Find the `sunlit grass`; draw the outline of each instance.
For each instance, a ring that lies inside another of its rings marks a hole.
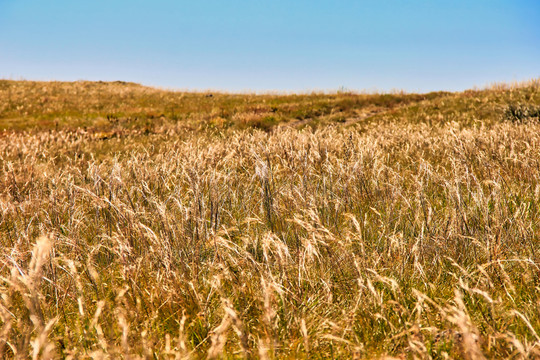
[[[404,95],[246,95],[169,93],[132,84],[60,83],[0,82],[2,100],[10,94],[0,113],[0,166],[0,257],[0,358],[220,358],[386,358],[540,358],[540,222],[540,122],[527,114],[527,122],[508,119],[510,106],[533,110],[540,102],[538,82],[512,87],[452,94]],[[52,90],[51,99],[39,105],[45,87]]]

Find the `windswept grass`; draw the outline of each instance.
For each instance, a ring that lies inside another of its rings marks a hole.
[[[539,82],[513,88],[499,88],[455,94],[407,95],[359,95],[352,94],[281,96],[214,95],[169,93],[128,84],[0,83],[3,98],[8,91],[12,102],[0,111],[4,133],[0,137],[0,358],[311,358],[540,358],[540,122],[530,115],[527,121],[511,121],[510,108],[534,109],[540,102]],[[36,106],[37,89],[49,86],[58,92],[48,111]],[[164,114],[172,103],[178,107],[177,116],[149,117],[131,127],[124,119],[150,112]],[[269,126],[252,126],[257,111],[278,114]],[[328,116],[342,112],[343,121],[330,121]],[[224,119],[218,126],[209,113]],[[73,122],[60,114],[73,113]],[[53,125],[41,123],[49,116]]]

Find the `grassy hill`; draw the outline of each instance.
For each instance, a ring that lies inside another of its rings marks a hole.
[[[68,83],[54,82],[21,82],[0,80],[0,95],[4,100],[0,111],[0,115],[4,120],[1,127],[9,129],[47,128],[58,126],[74,129],[78,127],[107,128],[108,120],[117,120],[126,128],[138,128],[182,125],[194,128],[205,126],[245,128],[250,127],[269,129],[278,124],[295,122],[306,120],[315,124],[324,123],[341,122],[347,119],[365,115],[366,111],[390,110],[402,106],[442,97],[448,93],[434,93],[422,95],[410,94],[355,95],[350,93],[298,95],[237,95],[222,93],[190,93],[166,91],[142,86],[137,84],[118,82],[109,83],[83,82]]]
[[[540,353],[540,81],[456,93],[255,95],[171,92],[125,83],[1,81],[0,89],[0,357],[145,358],[415,358],[536,358]]]

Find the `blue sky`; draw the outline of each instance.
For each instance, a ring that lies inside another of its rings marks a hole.
[[[400,88],[408,91],[459,90],[501,81],[523,80],[540,77],[540,0],[454,0],[450,1],[402,0],[341,1],[337,0],[238,0],[144,1],[130,0],[86,1],[0,0],[0,78],[43,80],[122,80],[169,88],[190,89],[214,89],[236,91],[257,91],[276,90],[293,91],[346,89],[387,91]]]

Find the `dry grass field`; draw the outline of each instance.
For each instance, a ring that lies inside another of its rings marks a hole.
[[[458,93],[253,95],[170,92],[128,83],[2,81],[0,92],[0,358],[139,359],[242,358],[469,359],[540,358],[540,81]]]

